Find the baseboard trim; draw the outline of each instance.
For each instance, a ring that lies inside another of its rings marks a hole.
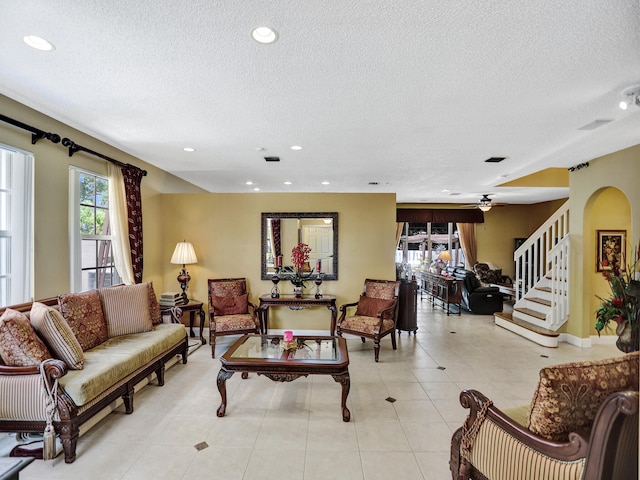
[[[561,333],[559,339],[560,342],[568,343],[568,344],[582,348],[592,348],[592,339],[588,337],[589,338],[583,338],[573,335],[565,333]]]

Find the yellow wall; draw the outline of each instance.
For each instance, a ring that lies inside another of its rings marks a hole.
[[[336,295],[338,305],[358,299],[365,278],[395,279],[395,194],[254,194],[211,194],[163,195],[162,208],[165,220],[163,250],[164,286],[170,290],[178,290],[176,279],[180,266],[170,264],[169,260],[177,242],[185,239],[193,243],[199,263],[187,266],[191,277],[189,296],[202,301],[207,301],[207,278],[247,277],[251,302],[258,303],[259,295],[270,293],[272,282],[260,280],[261,232],[261,212],[338,212],[338,241],[339,260],[338,281],[325,281],[322,286],[323,293]],[[273,308],[270,317],[270,328],[315,329],[328,329],[330,315],[327,309],[310,309],[303,313]],[[282,293],[292,293],[292,283],[282,281],[279,286]],[[290,253],[282,252],[286,262]]]
[[[600,275],[595,272],[595,246],[596,230],[604,229],[627,230],[627,248],[633,245],[637,246],[640,239],[640,190],[638,182],[640,178],[640,144],[636,146],[589,161],[589,167],[572,173],[570,179],[571,280],[570,286],[571,310],[569,321],[566,326],[567,333],[582,338],[587,338],[595,334],[595,305],[594,298],[596,294],[606,293],[606,285]]]
[[[34,249],[34,299],[41,299],[68,292],[70,287],[69,218],[69,166],[75,166],[106,175],[108,162],[82,152],[69,157],[66,147],[43,139],[32,145],[30,132],[0,121],[0,143],[33,153],[35,157],[34,186],[35,190],[34,213],[35,244]],[[202,190],[142,161],[53,119],[0,95],[0,113],[6,116],[44,131],[59,134],[62,138],[67,137],[80,145],[125,163],[135,165],[148,171],[142,182],[143,227],[144,241],[144,280],[156,283],[162,279],[161,261],[164,257],[160,247],[163,233],[162,224],[163,216],[160,207],[160,193],[169,191],[198,192]]]

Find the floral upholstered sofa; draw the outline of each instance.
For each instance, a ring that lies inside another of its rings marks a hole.
[[[540,378],[530,405],[500,410],[483,394],[474,390],[464,390],[460,396],[461,405],[471,410],[465,422],[452,436],[450,466],[453,480],[473,479],[512,480],[565,480],[638,479],[638,426],[640,355],[636,353],[597,361],[574,362],[543,368],[540,372]]]
[[[30,433],[51,432],[51,426],[60,439],[67,464],[75,461],[77,440],[82,433],[111,410],[122,399],[127,414],[133,412],[134,388],[142,382],[148,382],[155,373],[158,385],[163,385],[165,364],[179,354],[185,364],[187,360],[188,340],[183,324],[164,323],[151,282],[133,285],[122,285],[57,297],[0,309],[0,431]]]

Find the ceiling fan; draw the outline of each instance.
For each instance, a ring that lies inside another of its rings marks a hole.
[[[489,194],[483,194],[481,199],[477,203],[464,205],[462,206],[467,207],[474,207],[478,208],[484,212],[488,212],[492,207],[498,206],[502,206],[504,204],[499,204],[493,203],[491,199],[489,198]]]

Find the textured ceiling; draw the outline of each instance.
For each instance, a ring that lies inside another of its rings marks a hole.
[[[135,2],[128,0],[0,0],[0,92],[212,192],[249,192],[256,186],[263,192],[396,192],[398,202],[475,202],[486,192],[502,203],[528,203],[567,197],[567,188],[498,187],[502,183],[551,167],[567,167],[640,143],[640,107],[618,110],[621,90],[640,81],[640,3],[636,0],[513,0],[509,1],[339,0],[184,0]],[[268,24],[279,32],[278,42],[261,46],[250,38],[252,28]],[[40,35],[55,44],[55,50],[47,53],[31,49],[21,41],[25,34]],[[578,128],[602,119],[613,120],[592,131]],[[484,163],[491,156],[508,157],[499,164]],[[280,163],[265,163],[263,156],[280,156]],[[197,149],[192,153],[183,152],[185,145]]]

